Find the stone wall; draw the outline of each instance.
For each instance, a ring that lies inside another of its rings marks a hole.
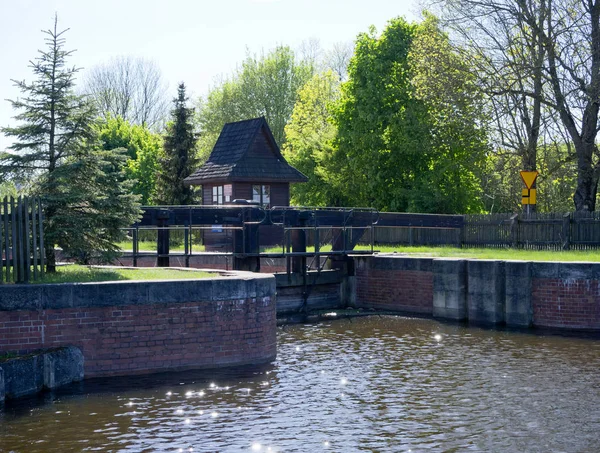
[[[13,352],[26,353],[34,350],[72,345],[79,347],[85,358],[85,377],[135,374],[189,368],[212,368],[234,365],[266,363],[276,357],[276,317],[275,278],[268,275],[239,273],[244,276],[194,280],[37,285],[7,285],[0,288],[0,352]]]
[[[74,382],[82,380],[84,376],[84,361],[82,353],[78,348],[72,346],[68,347],[53,349],[14,358],[0,360],[0,402],[6,399],[16,398],[37,393],[46,389],[53,389]]]
[[[372,257],[356,257],[356,305],[360,307],[426,314],[445,319],[464,320],[478,324],[504,324],[517,327],[543,327],[594,330],[600,330],[600,263],[539,262],[482,260],[412,258],[380,255]]]
[[[203,269],[226,270],[233,270],[233,256],[214,254],[196,254],[190,256],[189,261],[190,268]],[[286,262],[285,258],[261,258],[261,273],[273,273],[286,271]],[[137,260],[138,267],[156,267],[156,257],[149,255],[140,255]],[[170,267],[187,267],[184,255],[175,255],[170,257]],[[115,265],[126,266],[133,266],[133,257],[129,254],[125,253],[114,262]]]

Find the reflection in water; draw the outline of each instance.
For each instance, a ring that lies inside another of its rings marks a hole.
[[[96,451],[133,452],[296,451],[301,452],[404,451],[597,452],[600,441],[600,341],[594,340],[477,329],[428,320],[397,317],[371,317],[314,325],[288,326],[279,330],[278,360],[268,367],[212,372],[190,372],[142,377],[88,381],[58,393],[8,405],[0,416],[0,452],[87,452]]]

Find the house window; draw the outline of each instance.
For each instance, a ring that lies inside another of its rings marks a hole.
[[[215,205],[222,205],[223,203],[223,186],[213,186],[212,191],[212,204]]]
[[[267,208],[270,207],[270,185],[253,185],[252,188],[253,197],[252,200],[260,203],[260,205]]]

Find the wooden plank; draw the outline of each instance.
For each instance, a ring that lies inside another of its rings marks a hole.
[[[3,227],[2,225],[2,221],[4,217],[4,212],[3,214],[1,203],[0,204],[0,284],[2,284],[4,279],[4,268],[3,270],[4,263],[3,242],[3,236],[2,231]]]
[[[43,211],[42,206],[41,199],[38,199],[38,220],[39,230],[40,252],[41,256],[40,257],[40,261],[41,265],[40,270],[40,275],[42,280],[44,279],[45,271],[45,255],[44,242],[44,238],[43,231],[44,233],[43,222]]]
[[[11,196],[10,199],[11,221],[11,234],[12,239],[11,243],[12,247],[12,270],[13,282],[18,282],[18,263],[17,244],[18,240],[17,236],[16,219],[16,209],[14,197]]]
[[[17,220],[16,228],[17,234],[17,242],[18,264],[18,281],[22,282],[26,281],[25,276],[25,265],[24,267],[25,259],[24,253],[25,247],[25,243],[23,223],[23,201],[20,195],[17,200],[16,212]]]
[[[39,277],[38,266],[39,254],[37,240],[37,201],[34,197],[31,201],[31,225],[32,239],[33,271],[33,277],[34,281],[37,281]]]
[[[10,245],[9,239],[11,238],[9,226],[9,210],[8,197],[5,197],[3,202],[4,214],[4,220],[5,242],[6,264],[6,270],[5,268],[6,276],[6,282],[11,282],[11,263],[10,261],[11,257],[9,245]]]
[[[23,200],[24,224],[25,232],[24,236],[25,248],[24,252],[25,254],[25,272],[24,277],[27,282],[31,281],[31,255],[30,232],[30,209],[28,197]]]

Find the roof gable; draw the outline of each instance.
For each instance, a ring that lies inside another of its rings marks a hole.
[[[188,184],[202,184],[207,182],[243,180],[261,182],[273,181],[304,182],[308,180],[305,176],[287,163],[280,150],[264,117],[262,117],[231,123],[225,124],[217,141],[206,163],[184,181]]]

